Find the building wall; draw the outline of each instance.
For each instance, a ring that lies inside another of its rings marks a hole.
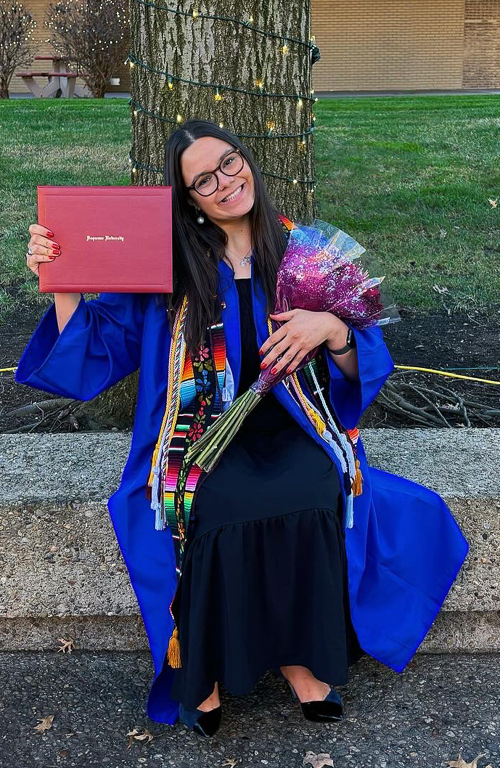
[[[480,89],[500,88],[500,0],[312,0],[312,30],[321,53],[321,59],[313,67],[313,88],[317,91]],[[53,53],[45,39],[50,31],[43,24],[45,12],[50,0],[25,0],[38,23],[35,36],[38,41],[36,55]],[[109,92],[128,92],[130,88],[129,66],[122,64],[114,75],[121,78],[120,86],[109,86]],[[13,76],[10,88],[10,93],[29,93],[28,88],[20,77]],[[30,68],[34,71],[46,71],[47,63],[38,61]],[[83,86],[84,82],[79,77],[76,83]],[[40,86],[48,81],[39,79]]]
[[[313,86],[316,91],[462,89],[465,0],[312,0],[312,30],[321,53],[321,59],[313,66]]]
[[[49,4],[49,0],[22,0],[24,5],[28,8],[36,21],[37,25],[34,31],[34,37],[36,41],[36,51],[34,55],[53,55],[54,51],[49,44],[44,40],[51,35],[51,30],[44,26],[45,10]],[[120,86],[109,86],[109,92],[113,92],[128,91],[130,87],[129,76],[129,66],[121,64],[118,72],[113,75],[121,78],[121,82]],[[48,61],[33,61],[31,67],[22,67],[16,68],[20,71],[32,71],[36,72],[51,71],[52,67],[52,62]],[[11,81],[9,89],[10,93],[31,93],[21,77],[14,75]],[[36,82],[42,87],[48,83],[48,79],[46,78],[36,78]],[[79,76],[76,80],[76,85],[85,86],[84,82]],[[75,71],[75,69],[70,67],[70,71]]]
[[[465,7],[465,39],[463,81],[463,87],[467,89],[483,88],[488,89],[500,89],[500,0],[466,0]]]

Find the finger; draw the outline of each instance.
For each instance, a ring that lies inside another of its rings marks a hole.
[[[285,337],[287,333],[287,329],[285,326],[281,326],[269,336],[259,349],[259,354],[264,355],[273,347]]]
[[[50,238],[54,236],[54,232],[48,228],[43,226],[39,224],[34,223],[29,226],[29,231],[31,235],[39,235]]]
[[[263,359],[261,363],[261,367],[262,369],[266,368],[273,362],[279,359],[287,350],[291,346],[292,342],[287,336],[282,341],[278,343],[270,349]]]
[[[285,373],[289,374],[293,373],[300,365],[303,359],[307,353],[304,349],[300,348],[294,358],[289,361],[288,367]]]
[[[274,319],[276,319],[280,321],[286,321],[292,318],[296,314],[296,310],[290,310],[290,311],[279,313],[270,313],[270,317]]]
[[[288,369],[293,363],[296,360],[297,356],[301,357],[301,348],[294,345],[292,345],[275,363],[271,371],[272,374],[277,374],[284,370]]]
[[[30,240],[29,244],[34,251],[33,245],[40,245],[49,249],[56,248],[60,250],[59,244],[55,241],[40,235],[33,235]]]
[[[38,269],[38,264],[42,262],[51,261],[55,260],[56,255],[51,253],[41,253],[35,252],[32,254],[26,254],[26,261],[29,268],[33,270],[34,268]]]
[[[47,257],[53,256],[56,257],[60,255],[61,251],[59,247],[48,247],[44,245],[35,242],[31,247],[33,253],[31,255],[36,257],[40,260],[47,260]]]

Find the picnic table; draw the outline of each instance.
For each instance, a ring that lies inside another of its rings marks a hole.
[[[35,60],[48,61],[52,62],[47,71],[40,72],[32,71],[28,71],[18,72],[17,75],[21,77],[33,95],[38,98],[55,98],[60,96],[68,98],[75,96],[83,97],[89,94],[86,89],[76,85],[77,74],[66,71],[65,63],[67,59],[58,55],[40,55],[34,57]],[[48,77],[48,83],[42,87],[35,81],[34,77]]]

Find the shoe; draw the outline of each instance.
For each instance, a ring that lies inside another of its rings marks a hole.
[[[305,702],[301,702],[292,684],[283,674],[280,670],[276,670],[279,674],[279,676],[284,678],[288,684],[293,700],[300,703],[303,715],[308,720],[317,722],[334,721],[339,721],[344,720],[342,700],[339,694],[334,690],[333,686],[330,686],[330,691],[323,700],[316,700]]]
[[[179,705],[179,716],[183,723],[191,729],[204,737],[211,737],[218,731],[221,721],[222,710],[221,705],[207,712],[199,709],[186,709],[181,702]]]

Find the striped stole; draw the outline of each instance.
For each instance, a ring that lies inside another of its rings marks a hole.
[[[182,371],[176,391],[171,391],[170,380],[167,395],[167,405],[162,426],[153,457],[152,466],[148,483],[148,494],[152,508],[156,510],[155,526],[156,530],[170,529],[174,544],[177,577],[180,577],[193,499],[197,483],[202,473],[201,469],[186,459],[185,454],[190,445],[202,436],[206,430],[222,411],[226,360],[225,336],[222,322],[208,327],[204,343],[192,357],[185,353],[182,316],[187,312],[187,301],[185,301],[174,329],[171,350],[171,367],[182,366]]]

